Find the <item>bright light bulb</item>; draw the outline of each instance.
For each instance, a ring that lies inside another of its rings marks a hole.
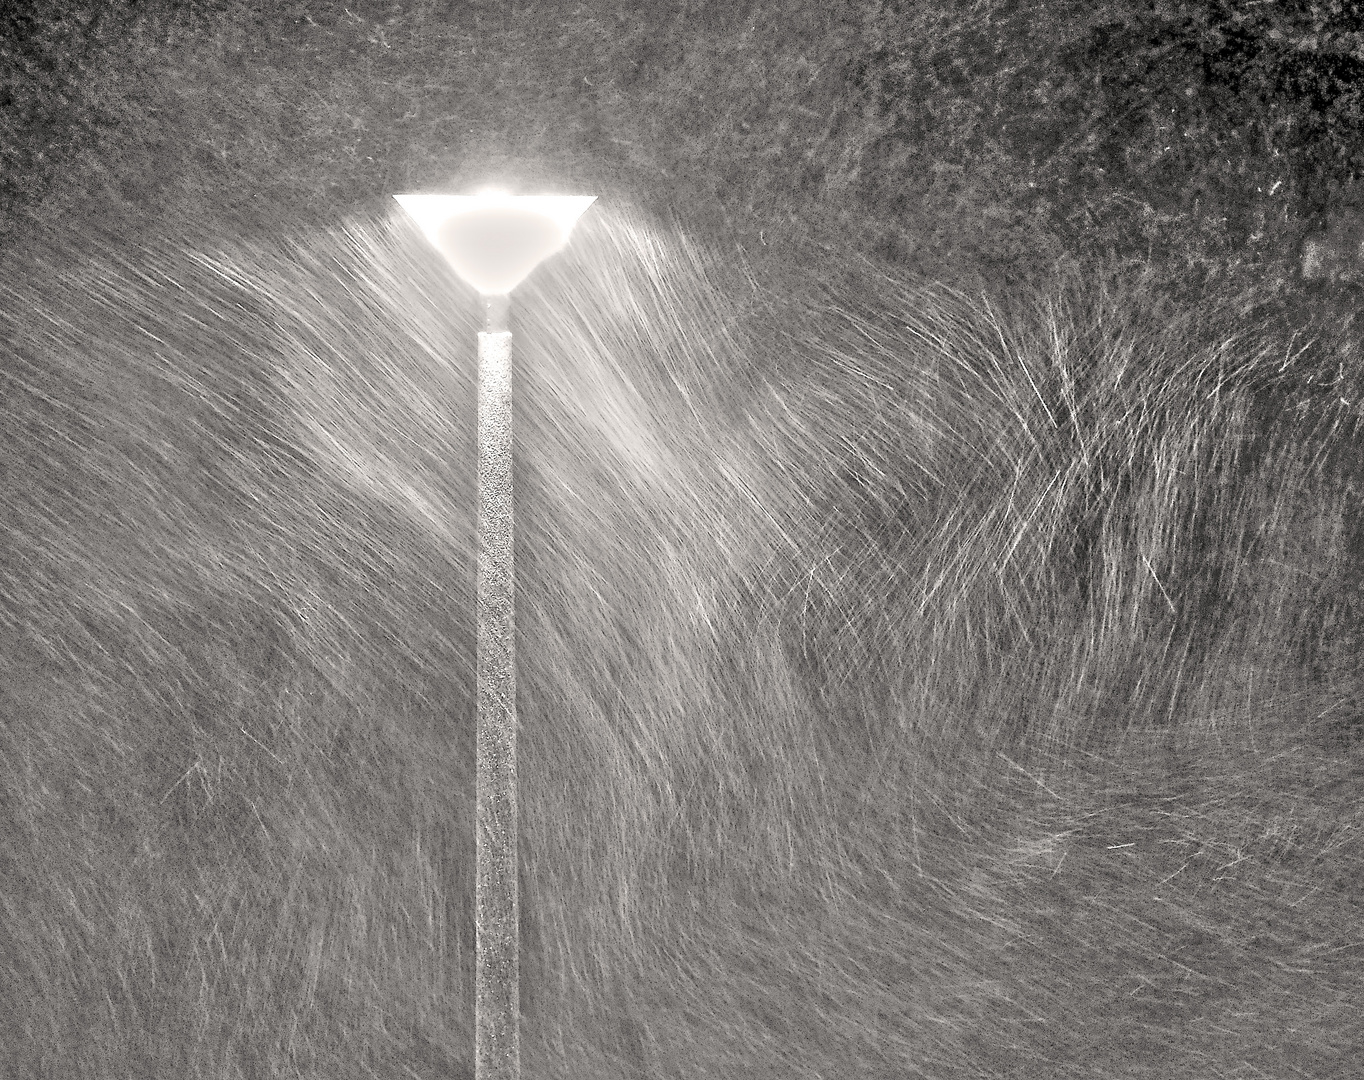
[[[394,196],[463,280],[485,295],[506,295],[540,263],[566,245],[573,225],[596,196],[514,196],[490,186],[474,196],[410,194]]]

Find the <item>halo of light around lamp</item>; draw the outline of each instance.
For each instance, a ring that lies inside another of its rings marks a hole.
[[[469,196],[434,194],[406,194],[394,196],[460,277],[483,295],[507,295],[541,262],[564,247],[575,222],[597,197],[593,196],[515,196],[495,191]]]

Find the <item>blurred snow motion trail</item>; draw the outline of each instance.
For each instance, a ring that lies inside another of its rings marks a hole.
[[[522,1060],[527,1077],[1128,1076],[1135,1060],[1174,1080],[1245,1072],[1353,1076],[1347,1048],[1360,1042],[1357,894],[1359,559],[1357,370],[1329,336],[1308,348],[1257,298],[1171,311],[1139,277],[1065,272],[996,303],[831,249],[728,255],[606,198],[519,293],[513,314]],[[0,997],[14,1004],[0,1054],[22,1076],[448,1076],[472,1061],[475,396],[478,303],[395,211],[330,230],[190,243],[53,229],[0,256],[0,500],[7,510],[0,596],[0,904]]]

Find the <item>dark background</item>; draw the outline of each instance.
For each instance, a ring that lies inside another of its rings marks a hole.
[[[618,191],[754,244],[792,227],[948,277],[982,273],[995,283],[1061,257],[1147,261],[1167,268],[1172,289],[1291,278],[1302,237],[1326,209],[1361,201],[1358,175],[1364,159],[1364,30],[1358,3],[944,2],[940,4],[699,0],[685,3],[561,2],[83,2],[9,4],[0,16],[0,230],[14,231],[21,210],[156,220],[182,207],[209,232],[214,219],[323,223],[396,192],[494,179],[562,190]]]

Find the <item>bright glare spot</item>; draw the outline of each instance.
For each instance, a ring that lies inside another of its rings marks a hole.
[[[563,247],[576,220],[595,200],[595,196],[514,196],[490,186],[472,197],[418,192],[393,196],[462,279],[485,295],[509,294],[539,263]]]

